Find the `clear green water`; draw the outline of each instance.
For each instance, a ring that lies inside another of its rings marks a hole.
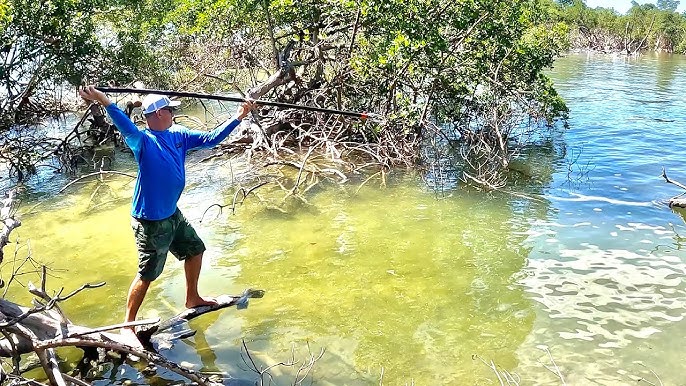
[[[476,355],[522,377],[522,384],[562,384],[543,366],[551,363],[539,346],[549,347],[568,384],[636,385],[635,376],[657,382],[648,369],[655,371],[666,384],[679,384],[684,350],[680,341],[686,331],[683,315],[686,295],[683,243],[684,221],[663,204],[679,190],[659,177],[663,165],[674,179],[686,180],[683,170],[685,102],[679,97],[686,86],[686,59],[677,56],[628,59],[575,55],[559,60],[551,75],[572,109],[570,128],[563,136],[567,148],[556,156],[542,154],[533,166],[547,172],[533,189],[545,199],[533,202],[505,194],[484,195],[459,188],[440,198],[426,188],[419,177],[397,173],[384,189],[373,180],[357,192],[358,184],[318,186],[307,194],[308,205],[289,198],[284,206],[286,213],[272,209],[264,202],[279,203],[285,194],[269,186],[261,188],[233,213],[211,209],[200,224],[203,213],[212,203],[230,204],[236,188],[230,175],[242,167],[219,162],[211,167],[189,163],[189,184],[179,205],[207,244],[200,290],[205,294],[238,293],[249,287],[265,289],[265,298],[253,300],[247,310],[230,309],[202,317],[190,324],[199,334],[163,352],[168,358],[197,364],[196,369],[230,372],[234,377],[250,379],[240,354],[242,338],[260,366],[289,360],[293,348],[297,360],[326,349],[310,376],[316,385],[379,385],[382,371],[384,385],[499,385],[496,375]],[[22,216],[23,226],[15,232],[22,241],[30,240],[32,255],[55,269],[49,285],[74,289],[84,282],[108,281],[106,287],[86,292],[64,305],[74,322],[89,325],[117,323],[122,319],[126,290],[135,272],[136,260],[128,216],[131,185],[127,178],[111,178],[110,188],[95,195],[97,211],[89,201],[96,184],[84,184]],[[146,299],[140,317],[168,317],[183,309],[183,267],[172,258]],[[120,383],[137,375],[126,365],[123,373],[107,370],[96,384]],[[289,384],[299,366],[274,370],[278,384]],[[163,372],[162,378],[138,378],[138,384],[167,384],[179,378]],[[9,296],[18,301],[29,300],[18,286]],[[46,179],[30,188],[36,191],[57,181]]]

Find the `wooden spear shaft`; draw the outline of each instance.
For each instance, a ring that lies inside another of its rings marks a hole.
[[[245,98],[200,93],[176,91],[130,88],[124,88],[102,87],[99,86],[95,88],[106,93],[124,93],[147,94],[155,94],[179,97],[197,98],[215,100],[228,101],[241,103],[245,101]],[[349,111],[330,109],[301,105],[287,103],[262,100],[255,100],[254,102],[259,105],[273,106],[283,108],[295,109],[341,115],[362,118],[360,119],[364,120],[373,116],[373,114],[362,112],[363,113]]]

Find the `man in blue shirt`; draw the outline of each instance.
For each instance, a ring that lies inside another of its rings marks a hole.
[[[139,258],[138,272],[128,291],[125,322],[134,321],[150,285],[162,272],[169,251],[184,263],[186,282],[186,297],[185,306],[189,308],[214,304],[213,300],[201,297],[198,292],[198,282],[205,245],[176,206],[185,185],[185,160],[187,151],[195,148],[212,147],[223,141],[240,122],[254,107],[254,103],[248,100],[239,106],[234,116],[210,132],[192,130],[173,123],[173,108],[178,106],[181,102],[171,100],[166,96],[151,94],[144,98],[142,106],[147,125],[146,129],[139,129],[124,112],[120,109],[102,92],[90,85],[78,91],[83,99],[101,103],[131,149],[138,164],[138,175],[134,189],[131,216]]]

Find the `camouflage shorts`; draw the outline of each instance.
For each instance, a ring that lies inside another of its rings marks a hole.
[[[168,252],[171,252],[179,261],[195,256],[205,251],[205,245],[191,225],[177,207],[176,211],[171,217],[161,220],[148,220],[132,218],[131,224],[134,231],[135,239],[139,256],[138,273],[143,280],[153,281],[162,273]]]

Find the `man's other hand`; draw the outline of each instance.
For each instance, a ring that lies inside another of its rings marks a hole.
[[[79,95],[84,99],[88,101],[94,101],[100,103],[104,107],[106,107],[112,103],[106,95],[102,92],[96,89],[95,86],[89,85],[79,89]]]
[[[237,116],[240,120],[244,119],[246,115],[257,107],[257,106],[255,102],[251,100],[246,100],[238,107],[237,112]]]

